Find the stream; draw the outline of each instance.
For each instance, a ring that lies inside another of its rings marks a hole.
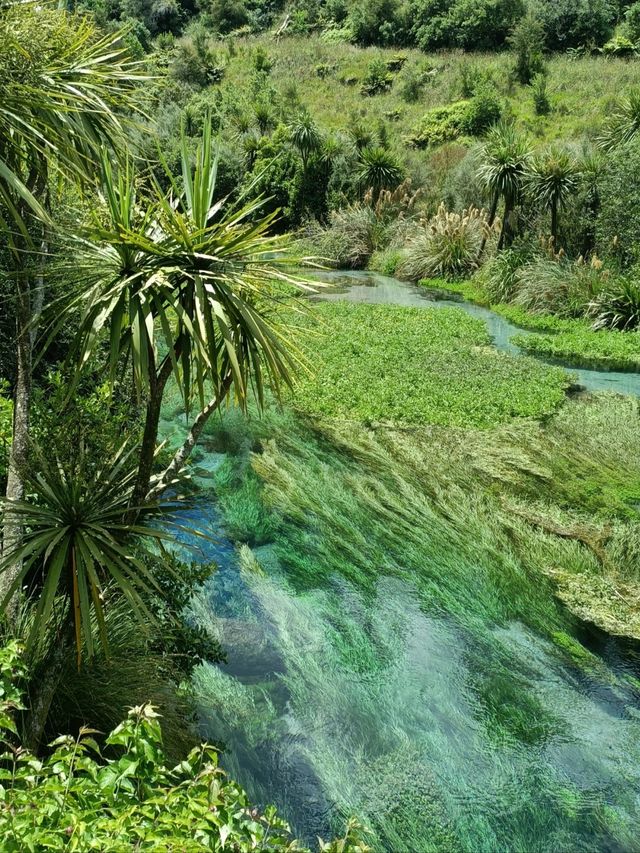
[[[299,584],[290,567],[306,557],[317,566],[337,553],[348,566],[352,538],[375,543],[383,524],[362,531],[350,513],[337,507],[340,530],[302,519],[282,533],[288,541],[264,541],[237,549],[228,536],[213,485],[226,460],[205,438],[193,466],[198,498],[178,515],[182,525],[208,532],[208,541],[183,531],[179,536],[185,558],[216,562],[217,568],[194,607],[192,618],[216,631],[229,658],[225,664],[202,664],[194,674],[201,734],[223,747],[222,764],[259,805],[274,802],[300,838],[313,845],[318,835],[328,839],[352,813],[374,828],[373,849],[393,853],[505,853],[630,853],[640,845],[640,763],[640,659],[638,648],[577,624],[567,616],[563,630],[590,650],[591,664],[586,668],[572,664],[540,633],[516,618],[490,619],[481,608],[465,617],[448,605],[446,576],[484,576],[480,565],[488,558],[477,541],[456,552],[456,537],[443,521],[441,542],[424,542],[424,571],[414,583],[411,559],[389,549],[367,590],[346,574],[333,573],[326,583]],[[320,276],[337,287],[319,298],[430,307],[455,306],[485,321],[497,348],[517,353],[509,338],[520,331],[485,308],[444,299],[434,302],[424,290],[377,274],[329,272]],[[640,395],[640,374],[568,368],[584,388]],[[488,577],[480,582],[489,599],[506,595]],[[354,478],[347,475],[335,488],[336,505]],[[164,434],[179,433],[182,427],[169,417],[163,424]],[[323,448],[316,450],[320,472],[328,459]]]

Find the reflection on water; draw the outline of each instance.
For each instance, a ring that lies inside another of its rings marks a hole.
[[[465,301],[453,299],[451,295],[445,292],[438,293],[406,282],[374,273],[354,271],[324,271],[315,273],[314,277],[334,285],[335,289],[323,291],[315,298],[332,301],[344,300],[361,303],[392,304],[413,307],[456,307],[484,321],[496,347],[501,350],[515,355],[522,351],[509,341],[514,335],[526,335],[535,333],[520,329],[489,309]],[[566,364],[567,369],[576,379],[577,383],[592,391],[611,391],[626,395],[640,395],[640,373],[577,368]],[[533,357],[551,364],[558,364],[558,362],[535,355]]]

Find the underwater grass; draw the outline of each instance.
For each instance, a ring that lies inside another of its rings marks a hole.
[[[293,395],[293,403],[297,408],[317,416],[368,422],[391,422],[489,427],[515,417],[536,417],[552,413],[563,400],[568,378],[564,371],[495,351],[483,322],[454,309],[418,309],[384,305],[362,305],[337,302],[318,304],[314,312],[321,322],[301,336],[300,343],[313,372],[301,376]]]
[[[638,722],[630,710],[628,685],[581,647],[573,621],[556,597],[546,569],[559,564],[576,573],[602,571],[597,557],[582,541],[558,536],[514,513],[513,508],[532,506],[533,483],[541,483],[534,510],[552,522],[584,522],[580,488],[583,473],[603,467],[600,483],[610,480],[613,494],[628,466],[623,454],[638,435],[637,407],[616,397],[571,401],[543,425],[518,422],[483,431],[436,427],[410,429],[368,428],[352,423],[318,423],[276,413],[248,423],[239,446],[254,447],[249,470],[245,456],[236,460],[238,470],[259,478],[261,502],[271,515],[274,535],[268,572],[251,573],[247,636],[261,624],[280,668],[236,689],[202,672],[203,718],[224,735],[229,766],[260,802],[280,795],[293,822],[312,834],[344,814],[356,813],[373,828],[376,851],[464,851],[637,850],[635,789],[638,782]],[[601,503],[602,524],[632,525],[623,497],[610,511]],[[576,469],[572,483],[555,483],[564,464]],[[604,683],[614,710],[600,705]],[[234,695],[228,712],[223,697]]]

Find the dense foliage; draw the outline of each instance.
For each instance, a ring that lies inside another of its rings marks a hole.
[[[481,321],[469,317],[454,309],[432,309],[338,304],[321,304],[317,310],[326,331],[303,336],[301,341],[309,361],[316,366],[317,376],[301,379],[294,393],[294,405],[315,415],[362,421],[396,421],[417,424],[431,423],[488,427],[512,418],[540,415],[551,412],[561,403],[568,379],[564,372],[525,360],[516,360],[488,348],[490,339]],[[481,382],[484,390],[481,396],[476,392]]]
[[[96,731],[85,726],[76,737],[61,734],[51,745],[51,752],[42,760],[20,747],[12,715],[22,707],[19,681],[25,674],[16,642],[0,648],[0,738],[5,766],[1,774],[0,828],[6,853],[46,850],[169,850],[208,851],[237,850],[302,851],[306,849],[291,839],[288,827],[272,807],[261,813],[250,805],[243,790],[228,779],[218,765],[218,752],[203,743],[173,768],[168,766],[163,750],[160,716],[150,704],[132,708],[126,720],[105,738],[103,752],[95,737]],[[332,843],[320,843],[320,850],[330,853],[367,851],[355,824],[350,824],[344,838]]]

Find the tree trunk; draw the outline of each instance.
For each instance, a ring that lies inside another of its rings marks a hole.
[[[488,220],[488,229],[491,229],[495,221],[499,199],[499,195],[496,190],[493,197]],[[484,253],[486,246],[488,236],[486,233],[483,237],[477,261],[479,263]]]
[[[557,200],[554,198],[551,203],[551,236],[553,240],[554,246],[554,250],[557,249],[556,245],[557,241],[558,223],[558,209]]]
[[[52,649],[42,667],[41,677],[32,679],[30,685],[30,695],[29,710],[25,718],[23,741],[25,747],[36,753],[39,751],[53,700],[66,667],[72,649],[73,623],[70,613],[57,638],[52,644]]]
[[[195,420],[184,443],[175,454],[171,462],[162,474],[155,478],[146,496],[147,500],[152,500],[156,498],[167,488],[180,472],[188,460],[210,416],[217,410],[226,398],[233,382],[229,376],[222,384],[220,394],[211,400],[199,414]]]
[[[18,271],[16,285],[16,314],[17,368],[14,398],[12,441],[9,457],[6,498],[11,501],[21,501],[24,496],[24,488],[23,473],[27,466],[31,393],[32,387],[32,331],[29,325],[31,317],[31,302],[29,273],[23,269]],[[19,518],[13,515],[10,510],[5,509],[3,521],[2,553],[8,555],[20,548],[22,534],[22,526]],[[16,562],[0,575],[0,597],[4,596],[15,580],[20,570],[20,563]],[[14,594],[7,609],[10,620],[15,616],[20,595]]]
[[[150,381],[149,398],[147,403],[145,421],[136,481],[132,496],[130,512],[128,516],[129,521],[135,519],[148,494],[155,455],[162,402],[165,388],[172,371],[172,362],[167,355],[156,373],[153,367],[153,362],[150,358]]]
[[[509,218],[511,214],[511,206],[505,200],[505,206],[502,224],[497,248],[500,250],[504,247],[505,241],[507,235],[507,231]]]
[[[5,495],[8,500],[19,501],[23,499],[25,490],[23,476],[28,460],[31,394],[32,390],[32,354],[44,297],[44,268],[48,249],[45,226],[42,226],[41,255],[38,272],[32,287],[32,273],[28,266],[28,258],[35,247],[27,232],[9,238],[9,246],[15,264],[16,286],[16,381],[14,391],[12,442],[8,464],[7,483]],[[20,547],[22,539],[22,526],[20,520],[5,508],[2,521],[2,539],[0,554],[9,555]],[[27,182],[28,189],[37,196],[45,193],[46,183],[46,168],[37,162],[32,165]],[[0,598],[4,596],[13,584],[21,568],[19,561],[0,574]],[[7,607],[7,616],[14,621],[21,595],[17,591],[12,597]],[[33,217],[27,215],[26,203],[18,203],[17,208],[22,223],[35,221]]]

